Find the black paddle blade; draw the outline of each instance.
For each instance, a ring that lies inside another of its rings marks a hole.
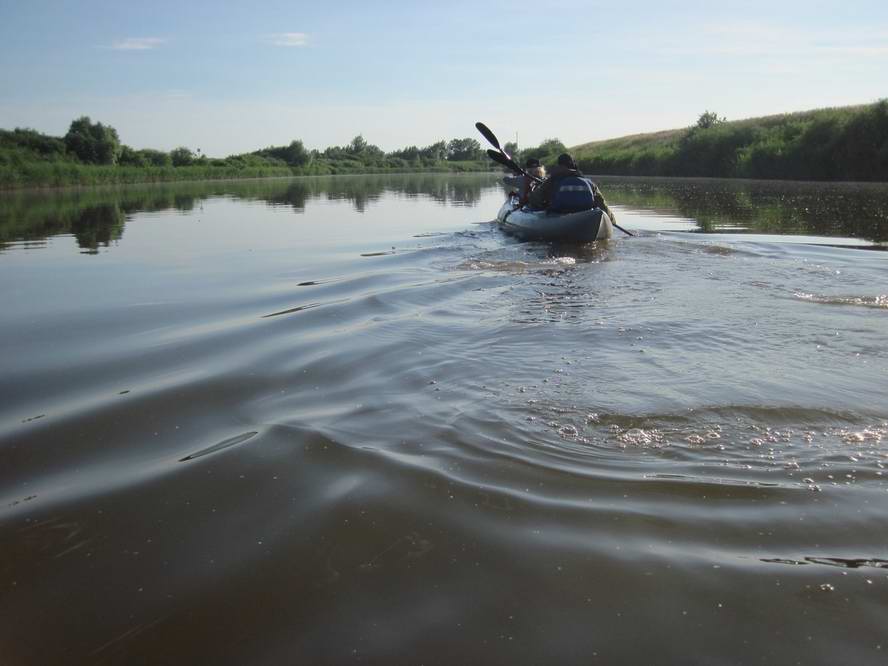
[[[475,126],[478,130],[485,138],[486,140],[498,150],[501,150],[500,145],[497,138],[493,133],[487,126],[480,122],[476,122]]]
[[[512,160],[502,153],[489,149],[488,148],[487,154],[492,160],[518,173],[523,173],[522,169]]]
[[[631,237],[635,237],[637,235],[633,233],[622,227],[616,223],[617,222],[612,221],[612,225],[618,229]]]

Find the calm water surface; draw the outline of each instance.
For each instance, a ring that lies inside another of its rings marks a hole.
[[[337,178],[200,184],[0,195],[0,663],[12,666],[50,664],[514,663],[519,664],[885,664],[888,652],[888,251],[888,186],[601,179],[621,225],[639,233],[593,246],[563,247],[517,243],[489,224],[504,196],[496,175]]]

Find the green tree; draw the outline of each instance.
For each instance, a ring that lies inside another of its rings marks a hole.
[[[151,149],[143,149],[138,151],[138,153],[145,161],[149,166],[166,167],[171,165],[172,161],[169,153],[162,151]]]
[[[447,158],[447,143],[443,140],[432,144],[420,150],[420,157],[432,161],[441,161]]]
[[[188,147],[178,147],[170,152],[171,161],[174,167],[189,166],[195,163],[196,156]]]
[[[416,145],[390,152],[387,156],[393,159],[399,159],[403,161],[414,161],[419,159],[421,154],[419,149]],[[398,162],[397,166],[405,166],[399,163]]]
[[[144,155],[128,146],[124,145],[121,148],[118,160],[118,164],[122,166],[134,166],[143,167],[148,165],[148,162]]]
[[[526,149],[520,154],[523,160],[531,157],[539,159],[543,164],[554,164],[560,154],[568,152],[566,147],[558,138],[551,138],[542,142],[539,146]]]
[[[699,116],[696,127],[700,129],[708,129],[727,121],[725,117],[719,117],[717,113],[713,112],[707,110]]]
[[[339,146],[330,146],[324,149],[322,154],[325,158],[333,160],[338,159],[342,159],[346,157],[348,153],[347,154],[346,150]]]
[[[462,139],[453,139],[447,145],[447,159],[455,161],[479,160],[483,158],[484,154],[479,142],[472,138],[466,138]]]
[[[286,148],[284,158],[288,165],[293,166],[303,166],[309,163],[311,156],[304,146],[302,140],[293,140]]]
[[[304,146],[301,140],[293,140],[289,145],[285,146],[271,147],[252,153],[253,155],[280,160],[289,166],[295,166],[300,167],[308,164],[311,160],[311,155]]]
[[[58,138],[45,135],[29,128],[17,128],[12,131],[0,130],[0,148],[21,149],[42,158],[55,160],[63,157],[66,149],[64,142]]]
[[[358,155],[364,152],[368,148],[368,143],[361,134],[353,138],[346,148],[347,152],[354,155]]]
[[[385,155],[384,151],[377,146],[372,144],[368,144],[363,151],[362,155],[365,159],[365,161],[370,160],[378,160],[384,158]]]
[[[504,144],[503,149],[509,155],[514,157],[518,155],[519,151],[519,147],[517,142],[508,142]]]
[[[64,139],[66,149],[84,163],[95,164],[112,165],[116,163],[121,150],[121,146],[117,132],[113,127],[104,125],[100,123],[92,123],[89,117],[84,116],[73,121]]]

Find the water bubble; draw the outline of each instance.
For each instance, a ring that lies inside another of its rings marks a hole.
[[[563,425],[558,430],[559,435],[566,438],[575,437],[579,434],[577,428],[572,425]]]
[[[657,446],[666,444],[664,435],[656,429],[646,430],[642,428],[633,428],[620,433],[616,436],[621,443],[643,447],[652,445]]]

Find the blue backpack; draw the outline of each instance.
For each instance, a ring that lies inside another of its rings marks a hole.
[[[578,176],[568,176],[557,182],[548,211],[562,213],[569,213],[589,210],[595,207],[595,201],[594,188],[589,180]]]

